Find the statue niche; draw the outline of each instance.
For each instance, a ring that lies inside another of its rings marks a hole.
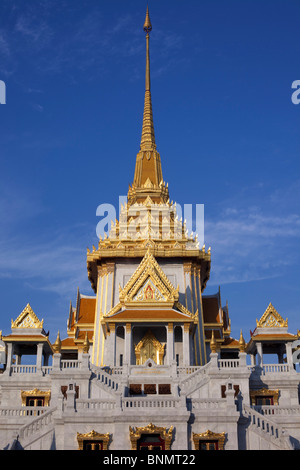
[[[135,348],[136,362],[137,365],[142,365],[149,359],[153,360],[156,364],[161,365],[163,364],[163,360],[165,345],[162,344],[156,339],[151,330],[148,331],[143,338],[137,345]]]

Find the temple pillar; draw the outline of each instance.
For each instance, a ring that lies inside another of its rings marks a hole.
[[[61,364],[61,353],[55,352],[53,355],[52,367],[55,371],[55,369],[60,370]]]
[[[39,343],[37,346],[37,354],[36,363],[37,369],[41,369],[42,365],[43,346],[43,343]]]
[[[126,323],[125,334],[125,358],[124,362],[125,362],[130,365],[131,363],[131,348],[132,334],[131,323]]]
[[[110,349],[112,360],[112,365],[115,366],[117,365],[116,352],[116,331],[115,324],[113,323],[109,325],[110,331]]]
[[[106,337],[103,328],[103,318],[113,306],[114,286],[115,264],[114,262],[108,262],[98,267],[98,275],[97,294],[96,309],[94,327],[94,338],[92,356],[91,362],[101,367],[104,363],[107,365],[114,365],[110,363],[111,359],[110,355],[105,355]]]
[[[295,368],[294,367],[293,357],[292,350],[292,343],[288,343],[288,341],[285,346],[286,346],[286,361],[290,368],[291,369]]]
[[[258,342],[256,345],[257,351],[257,365],[261,367],[262,367],[263,363],[263,356],[262,347],[262,343]]]
[[[183,326],[183,365],[190,365],[190,338],[189,323],[185,323]]]
[[[14,351],[13,343],[7,343],[7,358],[6,371],[9,375],[10,374]]]
[[[173,323],[168,323],[167,328],[167,364],[170,365],[174,359],[174,334]]]

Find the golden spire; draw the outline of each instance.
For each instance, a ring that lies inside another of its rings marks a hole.
[[[150,84],[150,59],[149,42],[150,36],[149,34],[152,30],[152,25],[150,19],[148,6],[147,5],[146,17],[143,29],[146,33],[146,62],[145,85],[145,94],[144,109],[143,124],[140,150],[155,150],[156,148],[154,131],[153,118],[152,106]]]
[[[150,86],[150,69],[149,34],[152,29],[148,7],[147,6],[146,16],[143,28],[146,34],[146,61],[145,84],[145,93],[143,121],[140,149],[137,155],[136,160],[135,170],[133,183],[128,192],[128,204],[131,205],[137,202],[144,201],[149,196],[153,202],[167,202],[169,198],[168,188],[165,184],[163,180],[160,156],[156,148],[153,120],[152,106]]]
[[[89,352],[90,344],[88,339],[88,335],[86,331],[85,339],[83,345],[83,352],[87,354]]]
[[[239,343],[240,352],[245,352],[245,341],[243,337],[242,331],[241,329]]]
[[[61,351],[61,342],[59,330],[57,336],[55,343],[52,345],[54,352],[55,353],[60,353]]]
[[[210,343],[211,353],[216,353],[217,348],[217,344],[214,336],[214,330],[212,330],[212,333]]]

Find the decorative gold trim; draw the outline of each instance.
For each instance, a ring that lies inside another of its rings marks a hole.
[[[99,433],[93,430],[88,433],[86,433],[82,434],[77,432],[78,450],[83,450],[83,445],[84,441],[92,440],[96,440],[104,442],[103,443],[103,450],[108,450],[108,446],[110,438],[110,433],[102,434]]]
[[[135,348],[136,362],[137,365],[141,365],[149,358],[159,365],[163,365],[163,360],[165,349],[165,345],[161,344],[156,338],[153,334],[151,330],[148,331],[143,338],[137,345]],[[147,345],[150,349],[149,357],[145,357],[144,352],[143,352],[147,347]]]
[[[11,320],[11,328],[26,328],[39,329],[43,328],[43,319],[41,322],[33,311],[29,303],[28,303],[24,309],[15,321]]]
[[[191,318],[194,323],[198,323],[198,310],[193,314],[184,306],[178,301],[179,295],[179,286],[175,289],[152,255],[149,250],[137,269],[126,284],[123,289],[119,285],[119,301],[103,318],[106,320],[117,314],[124,309],[129,308],[141,309],[146,307],[149,308],[171,308],[175,309]],[[147,288],[151,287],[153,295],[152,299],[147,298]],[[113,321],[118,321],[116,317]]]
[[[205,431],[207,432],[197,434],[193,432],[193,438],[195,449],[195,450],[199,450],[199,445],[200,441],[218,441],[218,450],[224,450],[225,436],[226,438],[225,432],[221,433],[215,433],[209,430]]]
[[[56,353],[60,353],[61,351],[61,342],[59,330],[57,336],[55,343],[53,343],[52,348],[55,354]]]
[[[83,345],[83,352],[86,354],[88,354],[90,347],[90,343],[89,341],[87,332],[86,331],[85,339]]]
[[[173,426],[171,426],[167,432],[167,427],[159,427],[151,423],[144,427],[131,428],[133,427],[129,426],[130,436],[131,446],[131,450],[137,450],[137,441],[141,438],[142,434],[159,434],[161,438],[165,441],[165,450],[170,450],[173,433]]]
[[[217,344],[215,340],[214,334],[214,330],[212,330],[211,340],[210,341],[210,345],[211,353],[216,353],[217,348]]]
[[[27,391],[21,390],[21,394],[22,406],[26,406],[26,401],[27,397],[43,397],[44,399],[44,406],[49,406],[50,399],[51,395],[51,391],[50,390],[46,391],[42,391],[36,388],[35,389]]]
[[[257,327],[264,328],[284,328],[288,327],[288,319],[284,320],[271,303],[270,303],[264,314],[262,316],[260,320],[256,320],[257,326]]]
[[[115,258],[126,258],[131,255],[134,259],[144,257],[148,249],[148,246],[151,240],[142,238],[134,240],[122,240],[118,237],[115,239],[108,238],[104,240],[100,240],[98,249],[92,252],[88,250],[87,255],[87,263],[88,277],[91,283],[93,291],[97,292],[97,279],[98,277],[97,264],[103,260]],[[188,240],[185,236],[182,240],[163,239],[155,243],[152,249],[153,254],[157,257],[169,257],[171,253],[173,257],[188,258],[193,258],[198,262],[205,262],[206,267],[203,269],[207,271],[200,288],[204,289],[210,276],[211,255],[210,251],[206,252],[201,251],[196,243],[194,247],[188,246]]]
[[[254,405],[255,405],[256,397],[259,397],[264,396],[262,397],[268,396],[272,396],[274,401],[274,405],[278,405],[279,394],[279,390],[278,389],[274,390],[272,390],[265,388],[261,388],[263,389],[254,390],[250,390],[250,396],[251,404]]]
[[[192,262],[185,262],[184,261],[183,266],[184,273],[186,273],[190,274],[192,270]]]
[[[245,341],[243,337],[242,331],[241,329],[239,343],[239,348],[240,352],[244,353],[245,351],[246,346]]]

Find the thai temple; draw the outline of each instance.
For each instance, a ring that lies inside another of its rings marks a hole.
[[[152,29],[148,7],[143,30],[146,37],[146,63],[144,108],[140,149],[137,155],[133,180],[117,220],[112,221],[109,234],[99,239],[99,245],[87,250],[87,275],[95,295],[85,295],[78,290],[76,303],[66,313],[67,330],[65,338],[60,331],[52,344],[43,321],[29,304],[11,320],[11,333],[5,336],[0,333],[0,448],[4,450],[164,450],[197,452],[201,450],[300,450],[300,405],[299,400],[300,376],[296,366],[300,349],[300,332],[288,332],[288,322],[268,300],[265,311],[248,319],[251,333],[247,343],[242,332],[238,338],[232,338],[228,305],[222,305],[220,289],[213,295],[204,295],[211,268],[211,251],[200,245],[196,236],[188,233],[185,222],[178,218],[175,205],[169,196],[169,185],[164,183],[161,158],[156,145],[152,107],[150,79],[150,34]],[[268,355],[277,358],[271,364],[265,359]],[[30,366],[26,360],[28,355],[35,358]]]

